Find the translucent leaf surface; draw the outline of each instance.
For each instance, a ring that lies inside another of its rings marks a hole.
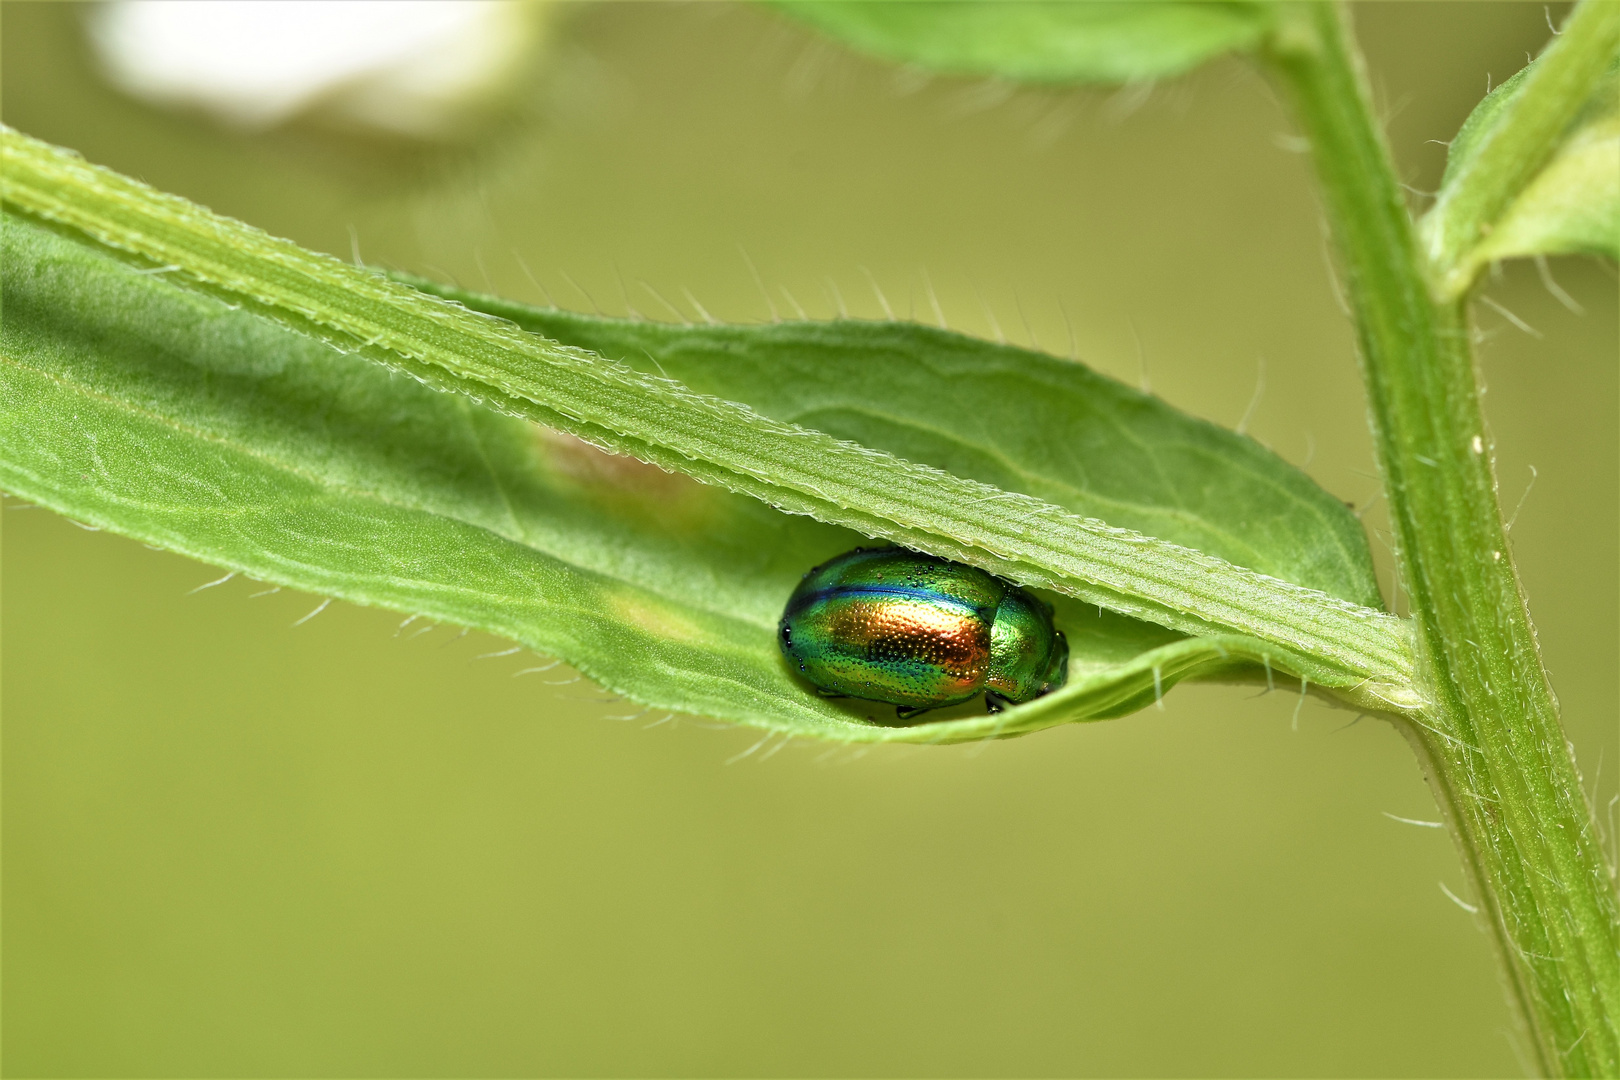
[[[1059,620],[1074,647],[1070,685],[1063,693],[995,717],[965,715],[907,728],[895,727],[884,707],[818,700],[781,663],[773,636],[782,601],[807,566],[861,541],[858,535],[675,476],[447,394],[116,261],[105,254],[9,216],[6,223],[0,476],[6,489],[83,520],[275,582],[499,633],[571,662],[608,687],[649,706],[710,715],[788,733],[842,739],[947,740],[1017,732],[1064,721],[1129,712],[1191,673],[1216,674],[1248,659],[1285,668],[1300,658],[1240,635],[1195,639],[1059,597]]]
[[[133,267],[237,306],[444,391],[775,506],[958,561],[1193,635],[1251,637],[1276,647],[1288,670],[1373,707],[1412,703],[1410,638],[1403,623],[1385,613],[1228,562],[1202,551],[1080,515],[1035,497],[992,486],[765,415],[753,408],[609,360],[275,237],[0,126],[7,167],[0,175],[0,191],[7,203],[81,240],[103,246]]]
[[[1006,2],[1002,0],[921,0],[899,3],[864,0],[778,0],[777,6],[856,49],[880,57],[947,74],[993,76],[1031,82],[1124,83],[1176,76],[1222,53],[1252,47],[1266,30],[1268,12],[1258,4],[1207,2]]]
[[[1473,253],[1478,262],[1521,256],[1586,253],[1620,258],[1620,78],[1613,71],[1543,169],[1532,180]]]
[[[1441,294],[1457,296],[1468,289],[1484,265],[1502,258],[1584,252],[1620,258],[1620,58],[1620,8],[1596,4],[1580,32],[1555,39],[1551,50],[1575,50],[1564,63],[1548,66],[1546,54],[1521,70],[1482,99],[1450,145],[1446,170],[1435,203],[1421,224],[1424,241],[1436,269]]]
[[[681,382],[697,391],[745,404],[762,413],[1007,490],[1034,496],[1079,514],[1207,552],[1231,562],[1370,607],[1382,606],[1365,532],[1348,507],[1254,440],[1197,418],[1075,362],[916,324],[855,321],[781,323],[748,327],[690,326],[603,318],[513,303],[412,278],[412,283],[557,340]]]

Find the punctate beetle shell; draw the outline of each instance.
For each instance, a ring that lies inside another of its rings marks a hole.
[[[1064,684],[1069,651],[1063,635],[1053,628],[1050,608],[1027,591],[976,568],[899,548],[856,549],[809,571],[789,599],[779,625],[779,645],[791,665],[825,695],[853,697],[896,704],[903,719],[923,710],[958,704],[984,691],[990,709],[1027,702]]]

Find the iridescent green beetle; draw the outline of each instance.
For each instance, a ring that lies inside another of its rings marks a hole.
[[[1065,684],[1069,649],[1064,636],[1053,628],[1051,608],[1026,591],[979,569],[899,548],[855,549],[809,571],[789,598],[779,625],[779,645],[790,663],[825,696],[858,698],[893,703],[901,720],[923,711],[961,703],[983,691],[990,712],[1032,700]]]

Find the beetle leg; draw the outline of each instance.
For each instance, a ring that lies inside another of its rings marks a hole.
[[[994,691],[985,691],[985,701],[988,713],[996,715],[1012,705],[1011,701]]]
[[[820,697],[827,699],[844,699],[850,696],[844,694],[817,687],[814,692]]]
[[[902,721],[908,720],[928,710],[926,707],[910,707],[896,705],[896,712],[897,718]]]

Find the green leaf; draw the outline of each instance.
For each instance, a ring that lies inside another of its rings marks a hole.
[[[774,643],[770,595],[784,596],[804,566],[853,542],[853,535],[621,459],[446,394],[149,274],[7,215],[3,266],[5,319],[0,329],[0,480],[7,490],[83,520],[270,581],[497,632],[571,661],[602,682],[660,706],[829,734],[842,718],[759,657]]]
[[[1486,264],[1502,258],[1586,252],[1620,258],[1620,6],[1589,2],[1580,5],[1547,52],[1488,94],[1473,111],[1449,147],[1447,166],[1435,203],[1421,223],[1421,233],[1436,272],[1438,291],[1444,299],[1464,294]]]
[[[1613,69],[1543,169],[1531,180],[1471,255],[1476,265],[1509,257],[1585,253],[1620,258],[1620,69]]]
[[[914,0],[777,0],[777,6],[854,48],[879,57],[947,74],[989,76],[1044,83],[1118,83],[1147,81],[1179,75],[1220,54],[1255,47],[1269,26],[1269,12],[1263,4],[1242,3],[1100,0],[1085,3],[993,0]]]
[[[1405,626],[1389,615],[1239,567],[1201,552],[1069,513],[1059,506],[905,461],[884,452],[766,417],[755,410],[613,363],[267,235],[18,134],[0,130],[8,161],[0,185],[7,202],[76,235],[91,238],[133,262],[442,389],[466,395],[511,415],[546,424],[605,447],[805,515],[984,568],[1017,581],[1201,636],[1232,635],[1265,641],[1280,667],[1374,707],[1412,705],[1410,651]]]
[[[0,328],[0,482],[8,490],[88,522],[274,582],[492,631],[567,660],[611,689],[651,707],[710,715],[786,733],[836,739],[938,741],[1017,733],[1062,722],[1131,712],[1191,673],[1220,674],[1242,658],[1281,654],[1253,640],[1195,639],[1058,597],[1059,617],[1073,648],[1071,684],[1060,694],[996,717],[970,716],[899,728],[879,705],[825,702],[792,677],[776,651],[775,626],[782,602],[806,567],[862,541],[860,536],[622,458],[447,394],[116,261],[108,255],[7,215],[4,232],[4,324]]]
[[[1097,373],[1079,363],[917,324],[861,321],[791,322],[754,326],[689,326],[605,318],[525,305],[403,276],[419,287],[558,341],[682,383],[694,390],[746,405],[773,419],[811,428],[960,476],[1044,500],[1072,512],[1219,556],[1229,562],[1373,608],[1382,606],[1370,550],[1360,522],[1343,503],[1254,440],[1178,411],[1159,399]]]

